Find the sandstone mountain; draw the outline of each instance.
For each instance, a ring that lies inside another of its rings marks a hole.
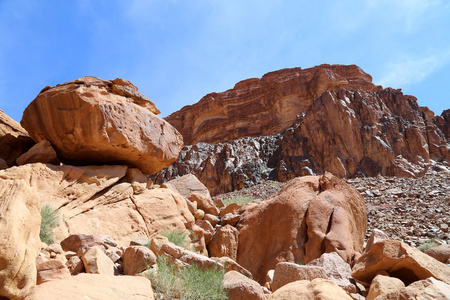
[[[399,90],[374,85],[370,76],[354,65],[322,65],[304,70],[298,68],[281,70],[266,74],[260,79],[250,79],[237,83],[233,89],[220,93],[209,94],[193,105],[187,106],[165,118],[170,123],[180,131],[186,144],[177,162],[153,177],[159,182],[189,173],[195,174],[215,194],[245,187],[267,178],[282,181],[304,175],[323,174],[326,170],[340,177],[349,177],[357,175],[374,176],[378,174],[392,176],[423,176],[431,160],[446,161],[450,160],[450,146],[448,140],[448,112],[437,117],[427,108],[419,106],[415,97],[404,94]]]

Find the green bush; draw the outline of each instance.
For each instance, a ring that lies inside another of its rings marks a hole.
[[[179,229],[174,229],[174,230],[162,232],[161,235],[167,237],[168,240],[178,246],[186,248],[189,244],[189,240],[187,232]]]
[[[53,236],[53,231],[57,226],[59,222],[59,214],[57,210],[53,209],[53,207],[49,204],[47,204],[41,207],[41,217],[40,238],[42,242],[44,242],[49,245],[54,243]]]
[[[435,241],[437,240],[441,241],[440,240],[439,238],[430,238],[423,244],[422,244],[416,248],[418,249],[423,252],[424,252],[431,248],[439,246],[439,245],[440,244]]]
[[[224,205],[227,206],[233,203],[236,203],[242,206],[251,202],[255,200],[256,199],[248,196],[236,196],[234,197],[228,198],[223,200]]]
[[[150,279],[157,294],[156,297],[159,298],[163,295],[167,295],[172,297],[176,297],[182,299],[200,299],[223,300],[227,299],[226,293],[223,289],[224,270],[219,268],[206,270],[202,270],[198,266],[194,265],[187,266],[183,268],[178,269],[171,265],[166,257],[160,256],[157,261],[157,272],[149,272]]]

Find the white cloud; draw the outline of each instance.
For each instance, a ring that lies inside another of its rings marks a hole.
[[[381,75],[381,79],[376,83],[386,87],[388,86],[397,88],[420,82],[450,62],[450,48],[446,52],[434,53],[420,57],[411,55],[407,55],[402,58],[397,59],[396,62],[389,63],[385,68],[386,72],[385,74]]]

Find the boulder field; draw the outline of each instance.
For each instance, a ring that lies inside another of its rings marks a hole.
[[[293,169],[282,178],[287,183],[270,198],[244,204],[232,203],[226,206],[222,200],[213,200],[211,195],[220,190],[211,190],[192,173],[158,184],[149,177],[175,161],[183,144],[181,134],[168,122],[156,116],[159,111],[147,97],[139,93],[134,85],[123,79],[109,81],[88,77],[44,89],[23,113],[22,126],[0,113],[0,144],[9,146],[0,150],[0,299],[20,300],[43,299],[161,299],[165,297],[183,298],[181,294],[167,294],[155,288],[158,284],[158,261],[163,258],[177,270],[194,265],[204,271],[212,268],[224,271],[223,286],[229,299],[369,299],[446,299],[450,289],[449,245],[444,241],[435,250],[424,253],[398,240],[392,240],[382,231],[374,231],[365,243],[368,220],[366,204],[360,192],[339,178],[348,175],[338,172],[350,169],[351,163],[344,164],[341,157],[355,155],[337,149],[339,145],[362,146],[351,142],[351,134],[340,140],[334,130],[350,130],[359,119],[353,117],[356,107],[344,98],[356,97],[360,103],[367,103],[360,90],[349,91],[358,87],[374,97],[392,93],[372,84],[370,76],[355,66],[326,66],[303,72],[299,69],[283,70],[237,84],[235,89],[247,89],[248,93],[264,80],[272,83],[264,88],[265,97],[248,103],[251,107],[260,101],[263,107],[277,106],[278,119],[251,130],[272,134],[288,126],[283,135],[312,131],[324,144],[322,164],[344,167],[334,169],[336,176],[322,168],[320,174],[300,177]],[[406,109],[405,114],[413,113],[410,124],[394,117],[389,123],[402,127],[403,140],[398,136],[391,144],[403,149],[404,158],[397,157],[402,174],[419,175],[429,159],[441,155],[445,164],[448,147],[440,139],[446,127],[446,116],[442,117],[439,124],[427,123],[428,139],[423,143],[421,120],[431,120],[429,111],[423,109],[423,119],[414,120],[415,110]],[[279,153],[283,140],[272,137],[243,138],[229,142],[246,146],[239,155],[242,162],[256,155],[268,164],[278,164],[260,153]],[[302,130],[304,114],[289,128],[297,109],[324,113],[323,118],[342,118],[334,125],[320,123]],[[52,233],[54,241],[42,242],[40,235],[43,207],[49,207],[56,212],[57,225]],[[226,152],[228,156],[219,156],[222,164],[233,155],[234,147],[223,143],[213,145],[201,143],[189,146],[197,150],[204,146]],[[390,105],[415,107],[411,99],[397,93]],[[214,122],[200,130],[194,128],[199,137],[214,139]],[[205,170],[211,177],[219,177],[221,170],[211,163]],[[179,245],[172,243],[167,233],[179,232],[183,238]],[[385,129],[383,138],[388,137],[391,127],[374,124],[375,131]],[[215,106],[206,98],[203,108],[215,114]],[[277,104],[278,95],[293,92],[301,96],[290,96]],[[382,112],[388,114],[393,108],[378,101]],[[342,105],[350,109],[343,115],[332,109]],[[337,152],[340,165],[326,160]],[[325,142],[329,137],[325,130],[333,136],[335,148]],[[307,79],[309,83],[292,87],[291,81],[303,82]],[[240,109],[234,93],[227,96]],[[413,155],[415,145],[426,149]],[[190,157],[182,153],[183,159],[206,156],[194,154]],[[264,112],[254,116],[256,120],[268,115]],[[242,130],[237,130],[231,136],[236,139]],[[307,97],[315,97],[306,108]],[[380,169],[395,170],[387,164]],[[434,140],[431,132],[435,132],[439,138]],[[224,183],[231,179],[224,175]],[[228,124],[218,122],[226,129]],[[367,132],[367,141],[373,141]],[[421,162],[410,162],[416,158]]]

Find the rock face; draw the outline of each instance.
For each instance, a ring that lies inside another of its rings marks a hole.
[[[374,244],[371,249],[358,260],[352,270],[352,277],[369,286],[373,278],[382,270],[386,271],[391,277],[395,277],[400,279],[407,285],[413,282],[432,277],[433,277],[450,285],[450,267],[438,261],[417,249],[409,246],[400,241],[390,240],[383,240]]]
[[[419,107],[415,97],[405,95],[399,90],[372,85],[370,76],[356,66],[323,65],[308,69],[286,69],[266,74],[260,79],[247,80],[237,84],[234,89],[221,93],[208,95],[195,105],[186,107],[165,118],[182,133],[185,143],[192,146],[185,147],[176,164],[156,176],[160,182],[188,173],[193,173],[215,194],[242,188],[266,179],[284,181],[300,175],[316,175],[328,171],[340,177],[349,177],[360,174],[367,176],[381,175],[414,177],[423,175],[430,159],[439,160],[450,159],[450,147],[442,130],[448,127],[445,114],[437,119],[431,114]],[[219,170],[220,180],[212,170]]]
[[[0,298],[6,297],[12,299],[17,299],[26,295],[36,284],[37,275],[36,264],[36,258],[39,252],[40,241],[39,236],[40,222],[41,224],[39,198],[35,190],[29,187],[24,180],[6,180],[0,179]]]
[[[326,300],[351,300],[352,298],[342,289],[333,282],[325,279],[317,278],[311,281],[305,280],[295,281],[288,284],[282,287],[273,293],[269,298],[269,300],[288,300],[292,299],[313,300],[317,299]]]
[[[24,153],[31,147],[35,144],[33,140],[29,137],[25,129],[17,122],[8,116],[0,109],[0,158],[4,160],[9,167],[15,165],[17,158]]]
[[[287,128],[297,119],[297,115],[305,111],[317,97],[327,90],[333,90],[343,87],[356,89],[362,87],[366,90],[374,91],[382,88],[371,84],[372,78],[356,66],[323,65],[304,70],[297,68],[280,70],[266,74],[260,79],[255,78],[242,81],[236,84],[234,88],[222,93],[213,93],[205,96],[198,103],[191,106],[187,106],[167,117],[166,120],[178,129],[183,136],[186,144],[191,145],[201,142],[213,143],[226,141],[249,136],[264,136],[278,133]]]
[[[167,122],[156,116],[159,112],[147,97],[139,93],[137,88],[130,82],[120,79],[106,81],[93,77],[85,77],[53,87],[45,87],[33,102],[25,109],[21,123],[36,142],[46,139],[52,144],[60,158],[66,162],[80,165],[96,163],[123,164],[139,167],[144,173],[152,174],[168,166],[176,160],[183,144],[181,135]]]
[[[446,110],[444,110],[441,115],[442,116],[437,116],[434,118],[434,122],[439,128],[442,132],[448,141],[449,139],[450,141],[450,109]]]
[[[362,251],[367,222],[366,208],[361,196],[358,192],[332,175],[328,173],[323,176],[307,176],[291,180],[274,196],[258,204],[253,203],[246,206],[237,227],[239,231],[239,240],[237,262],[250,271],[258,282],[263,284],[267,271],[275,268],[276,264],[283,261],[306,263],[319,257],[325,252],[336,252],[347,262],[351,262],[356,254]]]
[[[158,188],[141,190],[136,188],[139,182],[134,181],[130,173],[135,173],[135,169],[129,169],[125,166],[92,166],[78,167],[65,165],[59,166],[38,164],[29,164],[0,171],[0,182],[9,179],[13,181],[23,180],[25,185],[36,192],[42,205],[49,204],[60,212],[61,222],[54,232],[56,241],[60,241],[72,234],[93,234],[108,235],[121,244],[128,245],[132,238],[141,237],[149,238],[161,231],[176,229],[194,229],[194,218],[188,209],[185,198],[178,193],[169,189]],[[134,176],[138,178],[142,176]]]

